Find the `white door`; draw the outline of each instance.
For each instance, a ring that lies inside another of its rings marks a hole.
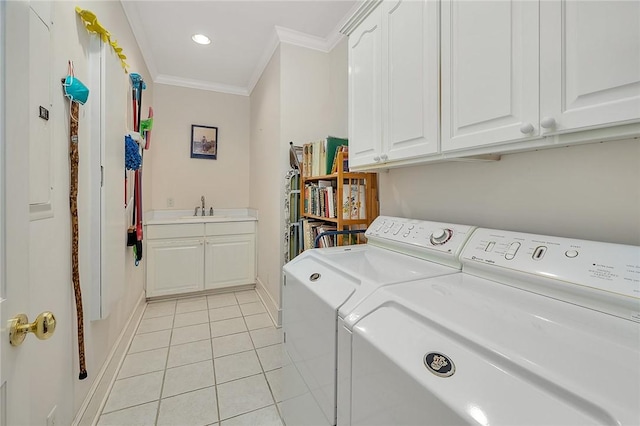
[[[541,123],[544,134],[593,126],[600,126],[633,120],[640,121],[640,1],[540,1],[541,41]]]
[[[444,0],[441,5],[442,27],[442,113],[442,133],[441,144],[443,152],[496,144],[536,136],[538,132],[539,85],[538,81],[539,53],[538,48],[539,14],[537,1],[460,1]]]
[[[28,29],[28,2],[0,2],[0,64],[0,118],[0,176],[2,192],[0,211],[0,313],[1,330],[0,335],[0,426],[33,424],[30,408],[30,366],[34,359],[36,345],[25,345],[14,347],[9,344],[8,321],[18,313],[26,313],[31,321],[37,313],[29,311],[29,202],[28,179],[23,178],[29,171],[29,152],[27,143],[9,143],[9,141],[24,141],[25,130],[28,126],[28,99],[20,89],[28,86],[28,57],[18,52],[28,51],[28,40],[8,39],[7,35],[25,34],[24,28]]]
[[[349,37],[349,79],[349,163],[351,167],[363,165],[375,164],[380,161],[381,142],[382,138],[381,113],[381,83],[380,79],[381,67],[381,7],[377,7],[358,27]]]
[[[382,24],[382,116],[385,117],[383,149],[380,160],[391,161],[423,156],[438,152],[439,122],[439,2],[431,1],[405,1],[397,0],[383,3]]]

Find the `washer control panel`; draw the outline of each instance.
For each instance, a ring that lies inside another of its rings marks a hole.
[[[554,286],[567,288],[567,298],[585,291],[591,294],[602,294],[602,297],[620,297],[629,302],[630,306],[637,305],[635,320],[640,321],[640,247],[590,241],[479,228],[475,230],[462,252],[461,259],[464,269],[484,270],[497,280],[510,284],[508,276],[515,278],[511,281],[525,281],[534,286],[538,283],[542,284],[539,292],[543,293]]]
[[[474,227],[461,225],[385,216],[379,216],[369,227],[365,234],[370,243],[387,247],[397,245],[398,251],[402,251],[402,247],[410,246],[417,249],[424,248],[438,251],[444,253],[449,253],[453,255],[459,253]]]

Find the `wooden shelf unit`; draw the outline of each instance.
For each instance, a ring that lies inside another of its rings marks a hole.
[[[345,172],[338,166],[338,171],[334,174],[308,177],[301,173],[300,184],[300,218],[315,219],[336,225],[337,230],[345,230],[366,229],[379,214],[377,173]],[[306,187],[308,183],[317,183],[321,181],[332,181],[335,192],[336,214],[333,218],[310,213],[311,206],[306,201]],[[363,186],[364,205],[360,205],[358,209],[364,209],[362,218],[344,218],[343,203],[345,193],[352,185]],[[336,160],[337,164],[343,165],[343,152],[338,152]],[[338,245],[342,245],[346,238],[339,234],[338,239]],[[363,236],[359,235],[357,242],[364,242]]]

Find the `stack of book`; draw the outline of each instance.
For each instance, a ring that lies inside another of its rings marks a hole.
[[[304,250],[315,248],[315,241],[316,237],[322,234],[318,242],[318,247],[332,247],[336,245],[336,237],[331,235],[322,235],[326,232],[333,231],[337,229],[335,225],[328,224],[321,221],[310,219],[302,219],[302,226]]]
[[[316,182],[309,182],[305,184],[304,193],[304,208],[305,214],[329,218],[337,218],[336,188],[333,185],[333,181],[320,180]]]
[[[337,172],[337,164],[335,164],[336,154],[338,150],[347,152],[346,147],[349,144],[347,139],[333,137],[329,136],[325,140],[307,143],[303,145],[302,164],[303,162],[303,176],[307,177],[322,176],[331,174]]]
[[[366,196],[365,185],[360,183],[350,184],[343,185],[342,201],[340,205],[337,201],[337,190],[333,185],[334,181],[322,180],[315,182],[306,182],[304,190],[304,214],[327,218],[334,218],[338,217],[338,204],[341,208],[342,219],[349,220],[367,219],[366,208]]]

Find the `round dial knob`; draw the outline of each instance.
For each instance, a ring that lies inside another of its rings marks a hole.
[[[445,243],[450,239],[452,235],[452,231],[449,229],[438,229],[434,231],[433,231],[431,235],[430,236],[430,240],[433,245],[441,245]]]

